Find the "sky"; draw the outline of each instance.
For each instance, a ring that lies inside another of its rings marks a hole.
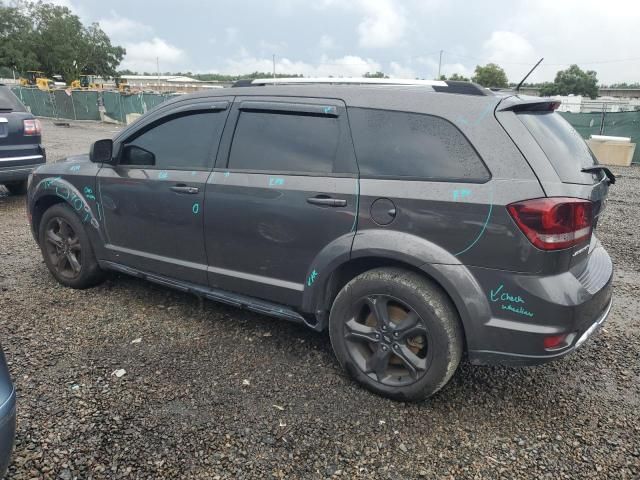
[[[222,1],[158,0],[146,2],[130,0],[53,0],[58,4],[68,6],[86,22],[98,22],[114,43],[126,47],[127,55],[119,68],[155,72],[157,57],[161,71],[236,74],[272,70],[272,59],[275,54],[277,72],[310,76],[360,76],[366,72],[380,71],[397,78],[436,78],[440,53],[443,50],[441,72],[448,76],[454,73],[471,76],[476,65],[495,62],[504,68],[510,81],[518,82],[540,58],[546,59],[528,81],[552,81],[557,71],[575,62],[583,69],[596,70],[600,83],[640,82],[640,0],[486,0],[482,2],[467,0],[229,0]]]

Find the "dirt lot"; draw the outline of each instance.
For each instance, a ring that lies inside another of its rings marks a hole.
[[[115,276],[94,290],[76,291],[59,286],[48,273],[28,229],[23,197],[11,197],[0,191],[0,337],[19,391],[17,444],[8,478],[321,478],[333,476],[369,478],[640,478],[640,233],[640,168],[616,169],[620,177],[611,194],[608,209],[598,231],[616,264],[614,308],[605,329],[569,358],[541,367],[516,369],[462,366],[451,382],[437,397],[420,404],[394,403],[366,392],[344,376],[333,355],[328,337],[291,324],[206,301],[201,311],[196,298],[125,276]],[[44,121],[45,140],[51,161],[64,155],[87,151],[91,140],[111,135],[116,127],[82,123],[63,129]],[[127,370],[121,378],[111,375],[117,369]]]

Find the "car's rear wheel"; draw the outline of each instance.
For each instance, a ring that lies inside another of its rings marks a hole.
[[[24,181],[16,182],[12,182],[5,184],[5,186],[10,193],[14,195],[23,195],[26,193],[27,189],[27,182],[26,180]]]
[[[104,272],[100,269],[95,257],[89,238],[82,223],[75,213],[66,204],[57,204],[45,211],[40,223],[39,238],[40,247],[46,264],[53,276],[63,285],[80,289],[91,287],[101,282],[104,277]]]
[[[455,372],[463,352],[463,332],[455,307],[441,288],[426,278],[413,272],[395,268],[382,268],[363,273],[352,280],[339,292],[332,306],[329,325],[331,341],[338,360],[354,379],[376,393],[395,399],[412,401],[424,399],[432,395],[444,386]]]

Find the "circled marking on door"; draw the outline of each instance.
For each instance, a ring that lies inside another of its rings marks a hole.
[[[195,202],[192,207],[192,211],[194,215],[197,215],[199,212],[200,207],[199,202]]]

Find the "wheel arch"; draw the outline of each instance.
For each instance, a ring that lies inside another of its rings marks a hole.
[[[86,230],[94,245],[96,237],[102,239],[102,234],[96,212],[99,216],[99,206],[92,191],[84,195],[70,182],[60,177],[48,177],[43,179],[33,188],[28,200],[28,209],[30,214],[32,233],[36,241],[39,242],[39,231],[42,218],[45,212],[54,205],[61,203],[67,205],[78,217],[85,226],[91,226]],[[89,202],[90,198],[94,202],[93,209]]]
[[[491,319],[491,311],[485,294],[471,272],[452,255],[441,248],[421,238],[399,232],[399,235],[392,235],[385,240],[386,246],[380,245],[377,237],[368,249],[361,240],[357,246],[358,234],[354,242],[354,246],[350,255],[333,264],[331,269],[318,276],[318,282],[310,286],[306,285],[303,303],[303,309],[309,313],[314,312],[317,324],[311,325],[315,330],[323,330],[327,327],[329,312],[336,295],[349,281],[362,273],[376,268],[395,267],[416,273],[428,279],[438,286],[451,301],[462,323],[467,348],[473,348],[476,326]],[[398,251],[397,245],[403,245],[402,252]]]

